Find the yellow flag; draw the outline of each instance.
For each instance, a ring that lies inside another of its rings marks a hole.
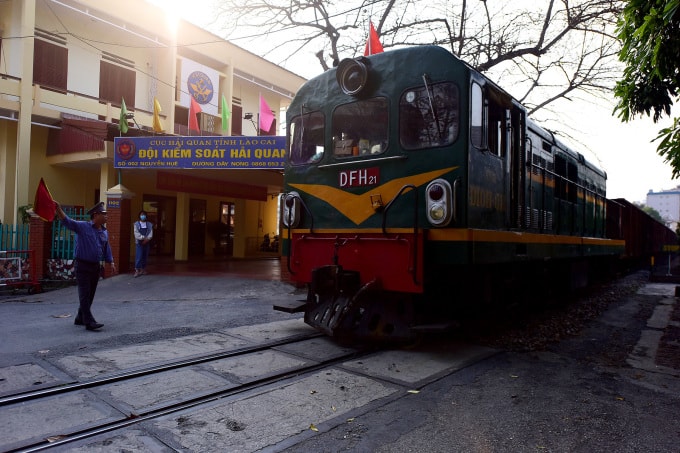
[[[153,119],[152,124],[154,131],[159,132],[163,132],[164,130],[160,118],[161,107],[159,102],[154,96],[154,100]]]

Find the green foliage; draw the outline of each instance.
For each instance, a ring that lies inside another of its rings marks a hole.
[[[680,118],[675,118],[673,122],[673,126],[660,130],[659,134],[655,140],[661,140],[659,145],[657,151],[661,156],[665,157],[666,161],[672,166],[674,179],[680,176]]]
[[[30,217],[31,217],[28,211],[28,210],[32,208],[32,204],[27,204],[29,205],[19,206],[18,208],[18,212],[21,218],[23,224],[27,224],[30,223]]]
[[[637,114],[651,116],[656,123],[665,115],[670,116],[673,103],[677,101],[680,88],[680,0],[629,0],[618,23],[618,36],[622,43],[619,59],[626,64],[622,79],[615,86],[615,94],[620,100],[615,109],[622,120],[627,122]],[[676,117],[672,126],[661,129],[655,140],[659,141],[657,152],[672,166],[674,178],[680,176],[680,122]]]
[[[661,223],[665,223],[665,222],[659,212],[653,208],[649,206],[644,205],[640,208],[653,218],[660,222]]]

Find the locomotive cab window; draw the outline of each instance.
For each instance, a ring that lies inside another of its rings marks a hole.
[[[388,140],[388,107],[387,98],[372,98],[338,106],[333,113],[332,119],[333,151],[334,156],[342,158],[356,156],[367,156],[381,154],[386,151]]]
[[[511,98],[506,94],[490,86],[483,88],[478,83],[473,83],[471,87],[470,105],[470,134],[471,144],[481,150],[486,150],[499,157],[505,157],[510,145],[508,138],[510,128],[509,119],[510,112],[513,107]]]
[[[470,107],[470,138],[472,145],[479,149],[485,149],[484,117],[484,101],[482,89],[480,85],[476,83],[473,83],[471,88]]]
[[[325,123],[323,114],[320,112],[314,112],[294,117],[289,127],[290,159],[292,164],[297,165],[317,162],[323,157],[324,145],[324,127]]]
[[[400,135],[400,143],[406,149],[421,149],[448,145],[454,142],[458,135],[459,125],[459,95],[457,86],[449,82],[432,84],[407,90],[401,97],[399,107]]]
[[[555,171],[557,179],[555,186],[555,196],[560,199],[574,203],[577,203],[577,192],[578,170],[577,165],[561,155],[557,155],[555,158]]]

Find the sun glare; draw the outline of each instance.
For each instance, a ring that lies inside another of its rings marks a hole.
[[[175,28],[180,20],[185,20],[200,26],[204,22],[206,17],[210,17],[214,3],[210,0],[145,0],[156,6],[165,12],[168,25]]]
[[[180,0],[146,0],[150,3],[162,9],[165,13],[165,18],[168,24],[172,29],[176,29],[179,21],[181,17],[181,12],[183,5],[185,8],[188,2]]]

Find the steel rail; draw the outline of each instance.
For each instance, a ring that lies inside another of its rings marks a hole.
[[[27,392],[0,398],[0,407],[24,402],[44,397],[95,387],[157,373],[222,359],[260,351],[283,345],[323,336],[319,331],[309,334],[301,334],[286,338],[235,349],[225,352],[214,353],[188,359],[180,360],[164,364],[131,371],[124,372],[96,378],[80,382],[61,384],[45,389]]]
[[[9,453],[29,453],[41,451],[75,442],[112,431],[188,409],[270,385],[304,374],[310,373],[347,360],[364,356],[375,351],[371,350],[357,350],[345,354],[277,374],[263,378],[255,379],[230,389],[217,391],[199,397],[191,398],[181,402],[167,405],[150,411],[131,414],[119,420],[103,423],[98,426],[67,434],[61,434],[59,440],[51,442],[47,440],[6,451]]]

